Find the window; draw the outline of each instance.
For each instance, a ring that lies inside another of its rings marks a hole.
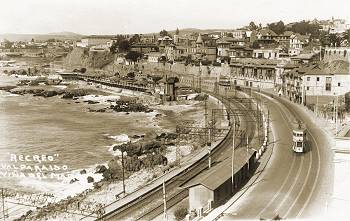
[[[338,87],[342,86],[341,85],[340,81],[339,83],[338,81]]]
[[[327,91],[331,91],[331,84],[332,78],[330,77],[326,77],[326,85],[325,90]]]
[[[321,79],[318,77],[315,79],[318,81]]]
[[[296,146],[298,147],[302,147],[303,146],[302,142],[296,142]]]
[[[310,77],[307,77],[307,81],[310,81]]]
[[[308,85],[307,88],[308,92],[310,88]]]

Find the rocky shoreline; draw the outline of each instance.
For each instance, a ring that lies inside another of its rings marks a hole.
[[[145,180],[140,181],[134,188],[138,188],[137,185],[143,185],[148,181],[153,179],[176,165],[167,157],[169,147],[173,147],[176,141],[176,134],[167,132],[157,133],[141,135],[135,134],[130,137],[134,142],[126,142],[113,146],[112,150],[114,155],[106,164],[102,164],[95,166],[92,173],[101,175],[103,180],[95,179],[93,175],[85,170],[81,170],[79,174],[84,175],[84,181],[93,185],[93,187],[85,190],[76,195],[74,194],[54,203],[50,203],[35,211],[29,211],[17,220],[39,220],[49,214],[53,214],[63,208],[69,208],[75,202],[89,198],[91,198],[100,191],[104,192],[105,187],[107,188],[121,182],[121,173],[122,169],[121,158],[121,152],[127,153],[124,156],[125,178],[133,180],[135,174],[149,174],[150,177]],[[77,103],[85,103],[89,105],[88,112],[122,112],[128,114],[131,112],[148,113],[159,109],[155,108],[158,104],[146,105],[139,98],[131,96],[122,96],[118,94],[118,99],[108,95],[114,94],[99,89],[91,88],[87,85],[76,85],[34,85],[1,86],[0,89],[13,94],[38,96],[46,98],[55,97],[62,99],[71,100]],[[163,119],[168,114],[160,114],[159,112],[146,116],[154,116],[156,120]],[[82,178],[72,177],[68,182],[71,184],[82,180]],[[182,106],[175,110],[180,113],[185,110]],[[172,112],[173,107],[171,108],[164,112]],[[102,102],[102,98],[107,99]]]

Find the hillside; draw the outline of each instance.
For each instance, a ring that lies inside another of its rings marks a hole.
[[[95,68],[101,68],[113,61],[114,55],[108,52],[91,52],[87,49],[76,47],[69,53],[67,55],[63,60],[64,66],[67,69],[72,70],[76,68],[79,69],[83,67],[88,68],[86,69]]]
[[[59,33],[39,34],[14,34],[12,33],[0,34],[0,38],[1,40],[6,39],[10,41],[31,41],[29,40],[34,39],[37,41],[46,41],[53,38],[59,40],[79,40],[84,36],[82,35],[71,32],[57,32]]]
[[[179,29],[180,35],[188,35],[192,33],[201,33],[201,34],[205,33],[209,33],[219,31],[227,32],[230,31],[234,30],[232,29],[205,29],[189,28],[185,28],[183,29]],[[170,35],[174,35],[176,31],[177,30],[167,30]],[[155,34],[157,35],[160,33],[158,32],[156,33],[147,33],[143,35],[151,35]]]

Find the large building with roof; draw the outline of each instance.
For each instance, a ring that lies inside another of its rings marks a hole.
[[[256,151],[252,149],[247,149],[243,148],[236,151],[235,150],[234,171],[232,171],[232,162],[230,157],[220,162],[213,163],[212,167],[204,171],[181,186],[189,190],[189,211],[196,211],[197,215],[201,216],[224,203],[238,191],[246,182],[256,168]],[[232,172],[234,173],[233,180],[233,184],[232,181]]]
[[[311,64],[303,68],[297,69],[302,76],[303,84],[306,96],[335,96],[344,95],[348,92],[350,92],[350,63],[347,61],[339,60],[335,60],[330,62],[324,62],[317,64]]]
[[[231,60],[230,65],[231,71],[231,75],[234,79],[232,84],[237,85],[250,87],[273,88],[276,84],[276,70],[277,66],[281,61],[277,60],[261,59],[245,58],[241,58],[243,59]]]

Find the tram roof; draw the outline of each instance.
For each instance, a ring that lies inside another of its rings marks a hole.
[[[304,132],[306,129],[305,125],[296,125],[293,129],[294,132]]]

